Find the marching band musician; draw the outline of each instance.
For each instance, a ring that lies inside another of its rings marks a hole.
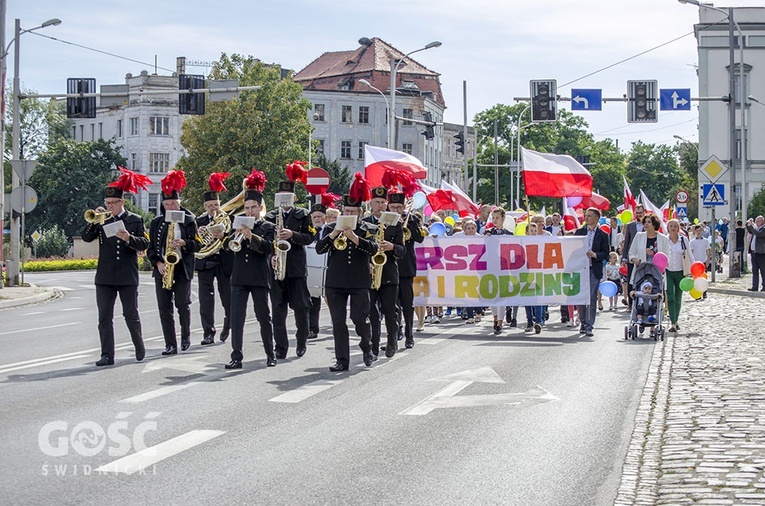
[[[218,291],[225,314],[222,329],[220,335],[220,341],[225,342],[229,335],[230,323],[230,278],[233,265],[233,254],[224,247],[216,252],[204,258],[196,258],[195,268],[198,277],[199,303],[200,318],[203,331],[203,338],[201,345],[213,345],[216,332],[215,321],[215,288],[214,284],[217,280]],[[212,225],[218,213],[226,212],[220,209],[219,193],[226,190],[223,180],[230,174],[226,173],[214,173],[209,176],[208,183],[210,190],[203,193],[205,213],[195,218],[201,234],[205,234],[208,225]],[[213,238],[217,240],[223,240],[225,232],[213,228],[211,232]]]
[[[379,248],[373,239],[374,226],[360,220],[362,203],[372,197],[369,188],[361,173],[356,173],[348,195],[343,195],[343,216],[357,216],[356,229],[348,227],[338,228],[336,222],[328,226],[329,233],[319,240],[316,249],[319,254],[328,254],[325,288],[326,297],[332,321],[336,361],[329,369],[333,372],[349,370],[350,354],[349,332],[346,320],[347,314],[346,310],[350,296],[350,316],[360,340],[359,346],[363,352],[364,365],[371,366],[374,359],[371,349],[371,330],[367,317],[369,313],[369,296],[371,281],[369,273],[370,258]],[[345,249],[337,249],[336,244],[345,242]]]
[[[398,260],[399,274],[399,297],[398,301],[402,314],[404,323],[405,347],[410,350],[414,345],[413,332],[414,310],[413,301],[414,297],[413,290],[413,280],[417,273],[417,265],[415,253],[415,243],[422,243],[425,236],[419,218],[411,210],[406,227],[410,232],[410,238],[405,243],[406,253],[403,258]],[[405,195],[400,193],[389,193],[389,209],[400,214],[403,228],[403,223],[406,219],[405,210]]]
[[[378,289],[370,289],[370,314],[372,345],[372,352],[375,357],[379,354],[381,330],[381,313],[384,318],[387,332],[387,341],[384,354],[389,358],[393,357],[397,350],[398,327],[397,308],[399,273],[397,260],[403,257],[406,251],[403,241],[403,235],[400,223],[394,225],[386,226],[384,232],[384,240],[378,244],[379,249],[385,253],[387,259],[382,269],[382,281]],[[369,223],[380,226],[379,222],[382,212],[387,211],[388,203],[388,189],[384,186],[379,186],[372,189],[372,198],[370,202],[372,215],[363,220]]]
[[[275,240],[286,241],[291,245],[286,255],[286,274],[283,280],[276,279],[272,286],[271,299],[273,314],[273,326],[277,359],[286,358],[289,347],[286,323],[288,307],[292,308],[295,316],[297,345],[296,354],[301,358],[306,352],[306,343],[309,332],[309,314],[311,303],[307,283],[307,271],[305,246],[312,243],[314,239],[314,233],[308,210],[294,207],[295,194],[294,189],[296,180],[305,181],[305,170],[298,161],[287,166],[287,174],[291,181],[281,181],[275,199],[287,199],[288,204],[274,207],[265,217],[266,221],[276,224],[279,213],[283,224],[281,231],[277,228]],[[275,254],[271,265],[275,265]]]
[[[334,207],[335,203],[339,196],[329,193],[321,195],[321,202],[313,205],[311,208],[311,218],[313,227],[316,231],[315,236],[316,241],[320,240],[328,231],[326,224],[326,214],[329,209]],[[311,296],[311,308],[309,314],[309,332],[308,339],[318,338],[321,306],[321,297],[315,297]]]
[[[101,357],[94,365],[99,366],[109,366],[114,364],[115,346],[113,322],[114,305],[119,294],[125,321],[135,348],[135,357],[139,363],[145,356],[145,349],[142,337],[142,329],[138,307],[138,294],[139,278],[137,252],[146,250],[148,243],[145,233],[143,218],[124,209],[123,192],[137,193],[137,187],[147,190],[147,184],[153,184],[147,177],[119,167],[122,173],[118,180],[109,184],[105,190],[105,209],[100,206],[95,209],[96,213],[110,212],[114,221],[122,221],[125,229],[111,237],[107,237],[102,223],[95,221],[88,224],[82,234],[83,241],[91,242],[98,238],[99,242],[98,266],[95,277],[96,297],[98,312],[98,328],[101,345]]]
[[[251,173],[245,180],[246,190],[244,204],[245,215],[256,219],[253,229],[243,227],[232,232],[230,237],[234,241],[238,234],[242,234],[239,251],[233,253],[234,259],[231,280],[231,323],[232,345],[231,361],[225,365],[225,369],[238,369],[242,368],[243,352],[243,337],[248,299],[252,295],[254,311],[260,328],[260,336],[267,355],[267,367],[274,367],[277,362],[274,350],[273,330],[268,302],[273,275],[269,265],[269,258],[273,251],[275,225],[261,220],[262,192],[265,187],[266,179],[264,172],[253,169]],[[227,247],[231,245],[229,240]]]
[[[173,302],[177,310],[181,329],[181,348],[184,352],[190,347],[191,319],[190,309],[191,299],[191,286],[194,269],[194,253],[200,250],[201,244],[194,215],[187,210],[181,207],[179,192],[186,186],[185,174],[180,170],[171,170],[162,180],[162,214],[151,221],[149,235],[150,239],[147,256],[153,267],[153,275],[161,325],[166,347],[162,355],[177,355],[177,343],[173,309]],[[169,211],[183,211],[184,219],[180,222],[167,222],[164,215]],[[170,255],[178,255],[177,266],[168,261]],[[170,233],[172,240],[167,240]]]

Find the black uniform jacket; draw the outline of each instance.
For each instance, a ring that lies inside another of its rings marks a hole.
[[[370,258],[378,249],[377,245],[373,238],[376,227],[363,221],[359,221],[355,230],[356,235],[360,238],[358,246],[347,240],[348,247],[342,251],[335,249],[333,245],[333,240],[330,236],[335,227],[334,223],[325,227],[325,236],[317,242],[316,251],[320,254],[330,253],[327,260],[327,269],[325,281],[325,287],[332,288],[364,288],[369,289],[371,285]]]
[[[609,236],[598,227],[595,227],[593,241],[591,249],[596,255],[595,258],[590,259],[591,261],[591,274],[595,276],[598,279],[602,279],[603,265],[608,258],[610,251]],[[587,236],[587,226],[585,225],[575,231],[573,235],[580,236]]]
[[[232,252],[229,251],[224,247],[214,254],[204,258],[197,258],[195,264],[195,270],[202,271],[212,269],[222,264],[224,276],[230,276],[232,271],[233,263],[233,257]],[[213,221],[209,214],[205,213],[196,218],[197,227],[207,226]]]
[[[240,286],[250,286],[270,288],[274,275],[270,265],[270,257],[274,250],[273,248],[275,225],[261,220],[253,228],[252,232],[254,236],[259,236],[261,240],[254,238],[252,240],[242,239],[242,249],[238,252],[229,252],[233,257],[233,268],[231,278],[231,285]],[[235,234],[233,231],[226,241],[226,248]]]
[[[309,211],[303,208],[298,208],[292,207],[285,215],[283,221],[284,227],[293,231],[293,237],[287,241],[291,244],[291,248],[287,255],[286,277],[307,277],[307,272],[305,246],[311,244],[314,240],[314,230],[312,226]],[[266,221],[276,224],[276,213],[283,211],[279,207],[268,212],[265,217]]]
[[[175,239],[182,239],[186,241],[186,245],[180,248],[181,257],[181,261],[174,269],[182,269],[186,280],[192,280],[195,262],[195,258],[194,253],[201,249],[201,244],[194,215],[185,209],[181,208],[185,213],[185,220],[180,225],[181,236]],[[162,276],[156,268],[157,262],[164,262],[165,250],[169,222],[166,222],[164,216],[159,216],[151,221],[149,235],[150,237],[147,255],[151,264],[154,268],[153,277],[159,278]]]
[[[383,268],[381,286],[390,284],[399,285],[399,274],[398,259],[403,258],[406,253],[406,248],[404,245],[402,228],[400,222],[394,225],[385,227],[384,236],[385,240],[394,244],[394,250],[385,253],[387,260]],[[377,218],[372,215],[362,220],[366,222],[377,226]]]
[[[100,224],[88,224],[81,236],[84,242],[91,242],[99,238],[99,254],[97,270],[95,280],[96,285],[139,286],[139,276],[137,258],[137,252],[146,250],[149,242],[146,237],[144,225],[142,217],[134,213],[125,210],[120,218],[124,223],[126,229],[131,235],[128,244],[115,236],[107,238]],[[106,223],[115,221],[114,217]]]
[[[426,234],[423,234],[423,230],[419,219],[416,215],[412,214],[409,218],[407,226],[411,233],[411,239],[405,243],[406,253],[398,262],[399,266],[399,276],[412,278],[416,276],[417,272],[417,264],[415,252],[415,243],[422,243]]]

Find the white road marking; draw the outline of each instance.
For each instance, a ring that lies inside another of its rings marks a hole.
[[[34,363],[10,368],[6,368],[0,369],[0,374],[3,374],[34,367],[62,362],[70,360],[79,359],[84,359],[89,357],[89,355],[75,355],[41,362],[37,361]]]
[[[303,385],[294,390],[282,394],[269,400],[270,402],[287,403],[297,403],[307,399],[336,385],[346,380],[342,379],[340,380],[320,380]]]
[[[61,291],[73,291],[74,289],[69,287],[59,286],[53,286],[49,288],[55,289]]]
[[[75,307],[73,308],[68,308],[58,310],[63,312],[66,311],[81,311],[85,309],[81,307]]]
[[[185,384],[167,386],[157,389],[119,401],[119,402],[126,403],[136,404],[185,389],[195,385],[200,384],[200,382],[190,382]]]
[[[0,332],[0,336],[13,334],[25,332],[32,332],[41,330],[45,330],[54,328],[58,328],[67,326],[78,325],[81,323],[79,322],[71,322],[69,323],[60,324],[54,325],[34,328],[17,330],[4,332]]]
[[[47,312],[42,311],[38,311],[36,312],[31,312],[22,314],[22,316],[29,316],[41,314],[47,314]]]
[[[194,430],[177,437],[142,450],[97,468],[94,472],[107,473],[122,473],[130,475],[136,472],[140,472],[161,461],[213,439],[225,433],[225,431],[213,430]]]

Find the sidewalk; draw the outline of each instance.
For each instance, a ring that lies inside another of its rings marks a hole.
[[[708,299],[696,301],[684,296],[680,319],[681,330],[677,335],[667,334],[666,341],[656,346],[635,422],[635,426],[623,470],[622,481],[615,504],[765,504],[765,334],[765,293],[746,291],[751,285],[751,274],[744,274],[742,278],[728,279],[725,271],[710,288]]]
[[[45,302],[62,296],[61,292],[51,288],[28,285],[30,286],[4,287],[0,290],[0,310],[19,306]]]

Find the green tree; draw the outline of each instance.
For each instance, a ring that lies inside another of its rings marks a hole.
[[[38,165],[28,184],[37,191],[39,200],[35,210],[26,216],[26,229],[30,231],[36,229],[46,229],[58,225],[68,237],[80,234],[85,225],[83,214],[87,209],[93,209],[103,202],[104,188],[113,178],[112,171],[118,166],[126,164],[126,160],[120,153],[113,140],[98,140],[90,142],[77,142],[67,139],[60,139],[40,155]]]
[[[40,237],[35,246],[35,252],[37,257],[47,258],[50,257],[66,257],[68,252],[69,244],[69,239],[63,230],[55,224],[50,228],[40,231]]]
[[[765,216],[765,186],[764,186],[757,192],[756,192],[751,200],[749,200],[747,208],[747,218],[754,218],[760,215]]]
[[[688,215],[691,220],[698,215],[698,204],[699,192],[698,169],[699,165],[698,154],[698,143],[684,142],[679,142],[676,147],[678,155],[682,177],[674,189],[678,191],[682,189],[688,193],[689,197],[687,205],[687,211]]]
[[[280,180],[285,179],[285,166],[296,159],[305,159],[307,155],[306,142],[310,130],[306,112],[311,103],[302,98],[302,87],[290,79],[282,79],[280,66],[264,64],[252,56],[230,55],[223,54],[213,68],[209,77],[213,79],[238,79],[240,86],[261,86],[258,90],[240,92],[237,100],[207,104],[205,115],[188,119],[183,123],[181,141],[186,153],[179,161],[177,167],[185,170],[188,187],[184,193],[189,209],[202,208],[202,194],[207,188],[207,178],[211,172],[230,172],[228,191],[221,199],[228,200],[241,191],[240,183],[253,167],[264,171],[268,179],[265,195],[267,201],[271,200]],[[298,184],[298,200],[304,197],[302,186]]]
[[[639,141],[634,143],[628,158],[627,177],[632,192],[637,196],[641,189],[654,204],[661,206],[667,199],[674,199],[676,189],[684,180],[685,173],[681,170],[676,157],[676,150],[673,146],[648,144]]]

